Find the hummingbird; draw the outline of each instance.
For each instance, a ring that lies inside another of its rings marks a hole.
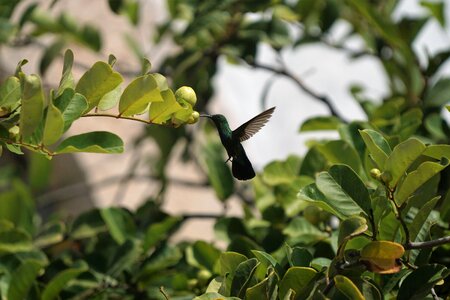
[[[248,139],[258,132],[268,121],[272,115],[276,107],[272,107],[254,117],[232,131],[229,126],[227,119],[222,114],[206,115],[202,115],[200,116],[209,118],[214,122],[220,137],[221,142],[226,150],[228,155],[226,162],[231,160],[232,164],[232,173],[234,177],[240,180],[248,180],[256,176],[251,163],[247,156],[244,148],[241,143],[242,142]]]

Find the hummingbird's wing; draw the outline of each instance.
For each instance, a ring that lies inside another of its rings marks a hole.
[[[268,121],[272,115],[275,109],[275,107],[273,107],[261,113],[248,121],[233,131],[233,136],[237,138],[241,142],[242,142],[248,139],[258,132]]]

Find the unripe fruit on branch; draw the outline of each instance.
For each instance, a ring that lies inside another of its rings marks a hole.
[[[175,97],[178,103],[179,103],[183,106],[184,102],[187,102],[193,108],[197,101],[196,93],[191,87],[185,86],[183,86],[178,89],[177,89],[175,93]]]

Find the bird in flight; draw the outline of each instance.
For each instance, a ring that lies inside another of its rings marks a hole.
[[[227,163],[230,159],[232,163],[232,173],[234,177],[240,180],[247,180],[255,177],[255,173],[251,163],[247,156],[244,148],[241,143],[242,142],[248,139],[258,132],[268,121],[272,115],[276,107],[272,107],[254,117],[234,130],[230,129],[227,119],[222,114],[208,115],[202,115],[200,116],[210,118],[214,123],[218,131],[222,143],[227,152],[228,156]]]

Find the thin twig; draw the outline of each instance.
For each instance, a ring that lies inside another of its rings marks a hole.
[[[254,63],[247,63],[254,68],[270,71],[276,74],[282,75],[290,79],[296,83],[302,91],[321,102],[327,106],[331,114],[332,115],[338,118],[343,122],[345,122],[344,118],[336,111],[328,97],[317,93],[304,84],[302,80],[292,73],[285,68],[278,68],[263,64],[252,62]]]
[[[444,237],[433,240],[422,242],[410,242],[403,245],[406,250],[416,249],[420,249],[431,248],[437,246],[439,246],[445,244],[450,243],[450,236],[445,236],[447,237]]]
[[[81,116],[84,117],[106,117],[118,119],[122,119],[140,122],[144,123],[148,125],[161,125],[159,124],[151,122],[153,121],[141,119],[139,118],[123,116],[105,113],[88,113]]]
[[[440,299],[436,293],[434,288],[435,287],[431,288],[431,293],[433,297],[434,300],[439,300]]]

